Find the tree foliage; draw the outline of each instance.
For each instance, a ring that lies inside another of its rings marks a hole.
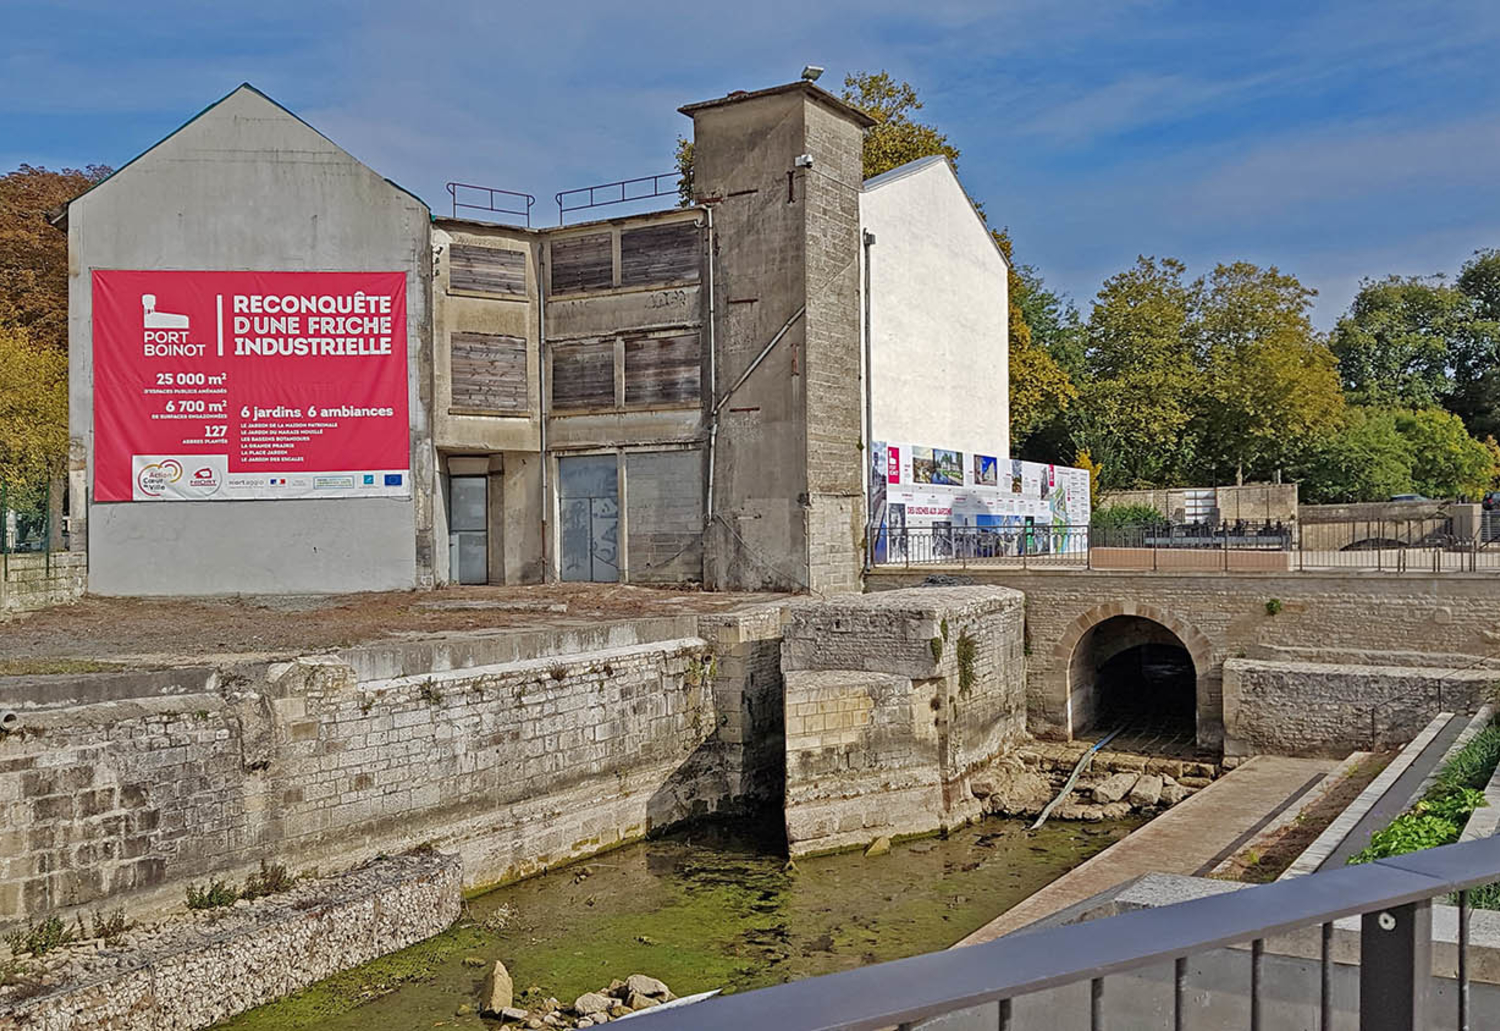
[[[0,177],[0,326],[24,329],[35,344],[67,351],[67,237],[47,222],[45,215],[89,188],[111,172],[108,167],[92,165],[83,170],[65,169],[54,171],[22,164],[14,171]]]
[[[34,342],[26,330],[15,326],[0,326],[0,480],[14,489],[43,489],[47,479],[61,473],[68,448],[67,355],[56,347]]]
[[[913,120],[911,113],[922,109],[923,104],[910,82],[896,80],[886,71],[872,73],[863,71],[846,74],[842,96],[844,100],[868,114],[877,123],[865,132],[862,151],[864,179],[868,179],[922,157],[942,154],[956,165],[961,152],[948,141],[948,137],[933,126]]]
[[[1032,271],[1030,278],[1024,277],[1012,259],[1013,244],[1006,230],[992,230],[992,236],[1008,261],[1008,354],[1010,431],[1013,450],[1033,432],[1068,409],[1079,395],[1070,377],[1045,346],[1035,339],[1024,306],[1029,303],[1046,313],[1046,305],[1039,305],[1035,291],[1041,287],[1041,279]]]

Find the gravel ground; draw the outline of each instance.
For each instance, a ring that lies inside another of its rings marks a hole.
[[[473,587],[331,596],[281,596],[192,599],[86,598],[79,603],[0,621],[0,675],[71,673],[210,662],[226,658],[290,656],[413,635],[594,624],[602,620],[715,612],[774,601],[779,595],[661,589],[622,585],[558,584],[518,587]]]

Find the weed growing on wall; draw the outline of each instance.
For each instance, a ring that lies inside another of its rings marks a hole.
[[[186,890],[186,905],[191,910],[205,910],[232,906],[240,897],[239,891],[222,880],[213,880],[206,887],[200,888],[196,885],[189,885]]]
[[[287,891],[295,884],[295,878],[290,875],[284,865],[279,863],[269,864],[262,858],[259,872],[251,874],[246,880],[244,888],[240,893],[240,897],[250,900]]]
[[[95,911],[91,916],[92,937],[102,940],[107,944],[115,944],[131,926],[123,908],[119,908],[107,915],[102,911]]]
[[[1276,616],[1283,610],[1283,604],[1279,598],[1272,598],[1265,602],[1265,611],[1268,616]]]
[[[959,677],[959,689],[961,694],[967,694],[977,681],[977,673],[975,667],[978,651],[977,641],[968,633],[967,629],[961,629],[957,642],[956,649]]]
[[[944,649],[944,638],[940,637],[934,637],[928,642],[935,665],[941,663]]]
[[[429,704],[436,705],[441,701],[441,693],[435,681],[431,678],[427,678],[422,684],[420,690],[420,695],[423,700]]]
[[[69,945],[82,936],[81,918],[77,930],[64,923],[60,917],[54,915],[38,923],[29,923],[25,928],[6,935],[6,942],[14,954],[29,954],[33,956],[41,956],[56,949]]]

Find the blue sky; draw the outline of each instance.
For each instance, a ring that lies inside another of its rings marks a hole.
[[[916,84],[928,103],[923,113],[961,147],[960,176],[994,221],[1011,227],[1018,255],[1085,307],[1102,279],[1142,253],[1182,257],[1195,272],[1236,258],[1277,265],[1320,290],[1316,319],[1325,328],[1342,311],[1362,276],[1453,271],[1476,248],[1500,244],[1500,5],[1489,2],[1188,3],[1141,0],[892,3],[885,0],[713,4],[666,2],[524,4],[451,0],[429,6],[374,0],[232,3],[0,0],[0,167],[124,162],[243,80],[254,83],[383,173],[442,208],[448,179],[531,191],[545,221],[556,190],[670,169],[673,140],[690,125],[675,109],[683,103],[791,79],[808,62],[824,65],[834,89],[846,69],[885,69]]]

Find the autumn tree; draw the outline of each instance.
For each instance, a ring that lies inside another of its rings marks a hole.
[[[18,169],[0,177],[0,326],[25,330],[31,343],[65,352],[67,347],[67,237],[47,222],[45,215],[88,189],[112,171],[102,166],[54,171],[22,164]]]
[[[868,114],[877,123],[865,131],[862,151],[864,179],[869,179],[923,157],[943,155],[956,165],[961,152],[948,141],[948,137],[933,126],[914,120],[910,115],[924,106],[910,82],[896,80],[885,71],[875,73],[855,72],[845,76],[842,97],[846,102]]]
[[[14,326],[0,326],[0,483],[7,485],[11,506],[26,502],[25,494],[43,492],[48,479],[58,476],[64,467],[68,444],[67,356],[64,350],[34,342],[27,330]]]
[[[1035,338],[1025,310],[1027,304],[1038,306],[1037,290],[1041,287],[1041,278],[1028,268],[1026,277],[1013,261],[1013,245],[1006,230],[994,230],[991,234],[1008,261],[1008,363],[1011,448],[1015,453],[1029,435],[1067,410],[1079,395],[1067,373],[1043,344]],[[1043,303],[1041,311],[1048,311]]]

